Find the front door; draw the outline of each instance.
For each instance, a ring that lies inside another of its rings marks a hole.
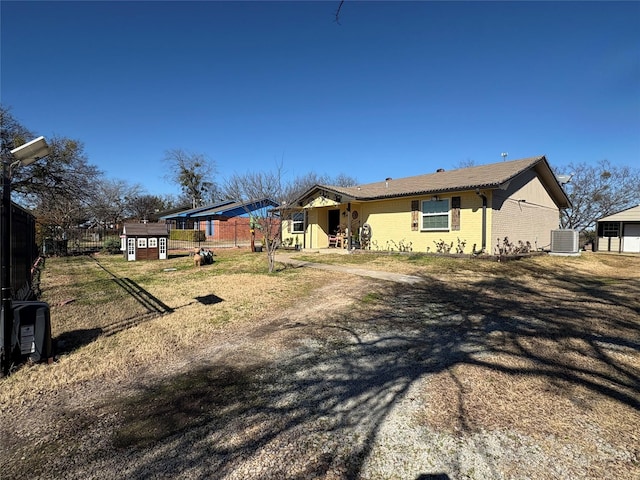
[[[327,225],[328,229],[327,233],[331,235],[336,233],[340,226],[340,209],[333,209],[328,211],[328,223]]]

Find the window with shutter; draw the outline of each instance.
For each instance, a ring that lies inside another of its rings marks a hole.
[[[422,220],[421,231],[438,230],[450,230],[450,220],[449,199],[437,199],[437,197],[434,199],[422,201]]]

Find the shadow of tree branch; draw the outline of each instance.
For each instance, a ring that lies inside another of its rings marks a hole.
[[[476,283],[455,285],[427,277],[422,285],[371,284],[380,301],[363,305],[345,315],[281,327],[310,341],[293,341],[288,354],[268,364],[249,361],[240,365],[223,356],[209,358],[205,363],[154,385],[142,386],[134,397],[114,400],[109,404],[122,415],[110,441],[125,460],[122,474],[129,478],[175,478],[187,471],[195,478],[279,478],[298,479],[327,476],[350,479],[359,478],[379,429],[391,410],[417,380],[459,364],[479,366],[508,374],[531,376],[570,386],[579,386],[638,410],[638,370],[612,351],[638,355],[640,343],[634,317],[637,313],[637,304],[611,291],[606,283],[586,283],[580,275],[569,275],[553,280],[554,288],[529,289],[515,278],[487,278]],[[456,376],[459,423],[462,432],[472,429],[466,420],[464,389]],[[594,314],[594,300],[616,308],[616,315]],[[93,451],[86,462],[99,464],[109,452]],[[506,355],[523,361],[516,367],[501,362]],[[628,285],[629,289],[640,297],[638,282]]]

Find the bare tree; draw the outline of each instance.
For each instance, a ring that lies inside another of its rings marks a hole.
[[[79,198],[70,196],[47,199],[37,206],[34,212],[41,229],[42,238],[62,239],[69,238],[69,232],[78,226],[89,221],[91,217],[87,205]]]
[[[284,187],[283,196],[278,200],[282,203],[284,201],[290,203],[301,195],[307,190],[317,185],[326,185],[346,187],[358,185],[357,179],[348,175],[341,173],[334,177],[326,175],[319,175],[314,172],[310,172],[306,174],[296,177]]]
[[[614,166],[607,160],[603,160],[594,165],[590,165],[586,163],[574,163],[555,169],[557,173],[567,174],[571,173],[569,182],[564,186],[573,207],[561,212],[561,227],[575,229],[581,232],[592,230],[598,219],[625,209],[640,203],[640,170],[625,166]]]
[[[128,209],[131,217],[141,221],[157,221],[157,213],[166,209],[170,208],[170,207],[163,198],[155,195],[143,194],[134,195],[129,201]]]
[[[476,162],[472,159],[468,158],[464,160],[460,160],[456,165],[453,166],[457,169],[466,168],[468,168],[476,166]]]
[[[115,228],[132,214],[131,206],[141,194],[141,187],[138,185],[132,185],[123,180],[106,180],[97,184],[90,199],[89,206],[91,213],[100,224],[107,228],[111,227]]]
[[[36,136],[18,121],[11,112],[11,108],[0,104],[0,130],[1,152],[3,156],[7,155],[9,151],[27,142]]]
[[[47,140],[50,148],[50,155],[26,167],[17,169],[14,173],[12,188],[18,202],[34,210],[40,224],[42,237],[65,238],[70,229],[86,221],[91,216],[88,207],[93,190],[100,180],[101,173],[95,166],[88,164],[81,142],[66,138],[54,137]]]
[[[16,202],[33,208],[37,206],[45,206],[55,199],[74,197],[82,197],[85,193],[90,192],[92,185],[101,174],[97,167],[89,164],[86,157],[83,144],[79,141],[62,137],[55,136],[47,139],[50,149],[50,154],[29,166],[16,169],[12,172],[12,185],[13,197]],[[8,107],[0,106],[0,132],[2,155],[32,139],[36,135],[21,124],[12,114]]]
[[[279,214],[267,200],[275,202],[282,198],[284,191],[282,181],[282,166],[271,172],[256,172],[243,175],[234,175],[227,180],[224,187],[224,197],[247,204],[247,212],[252,218],[252,226],[258,230],[263,238],[263,246],[267,253],[268,269],[271,274],[275,268],[275,253],[280,243],[280,230],[281,220]]]
[[[174,149],[165,152],[164,162],[168,165],[169,169],[168,179],[173,182],[179,185],[185,197],[187,197],[194,208],[203,204],[209,193],[216,190],[215,183],[212,178],[215,172],[215,163],[206,158],[205,154],[189,153],[181,149]]]
[[[340,24],[340,14],[345,0],[340,0],[339,4],[335,13],[335,21],[339,26]]]
[[[226,181],[222,194],[226,198],[245,203],[252,207],[256,206],[254,202],[268,199],[277,203],[282,208],[274,209],[266,205],[262,208],[252,212],[247,211],[252,217],[264,239],[268,262],[269,272],[273,272],[275,265],[275,253],[281,242],[281,223],[294,213],[289,207],[307,190],[316,185],[330,185],[351,186],[358,183],[355,179],[344,174],[333,177],[311,173],[297,177],[290,181],[285,181],[281,163],[272,172],[256,172],[232,176]]]

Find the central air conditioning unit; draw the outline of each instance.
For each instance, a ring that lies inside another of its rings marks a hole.
[[[578,255],[579,253],[579,234],[578,230],[568,229],[551,230],[551,254]]]

